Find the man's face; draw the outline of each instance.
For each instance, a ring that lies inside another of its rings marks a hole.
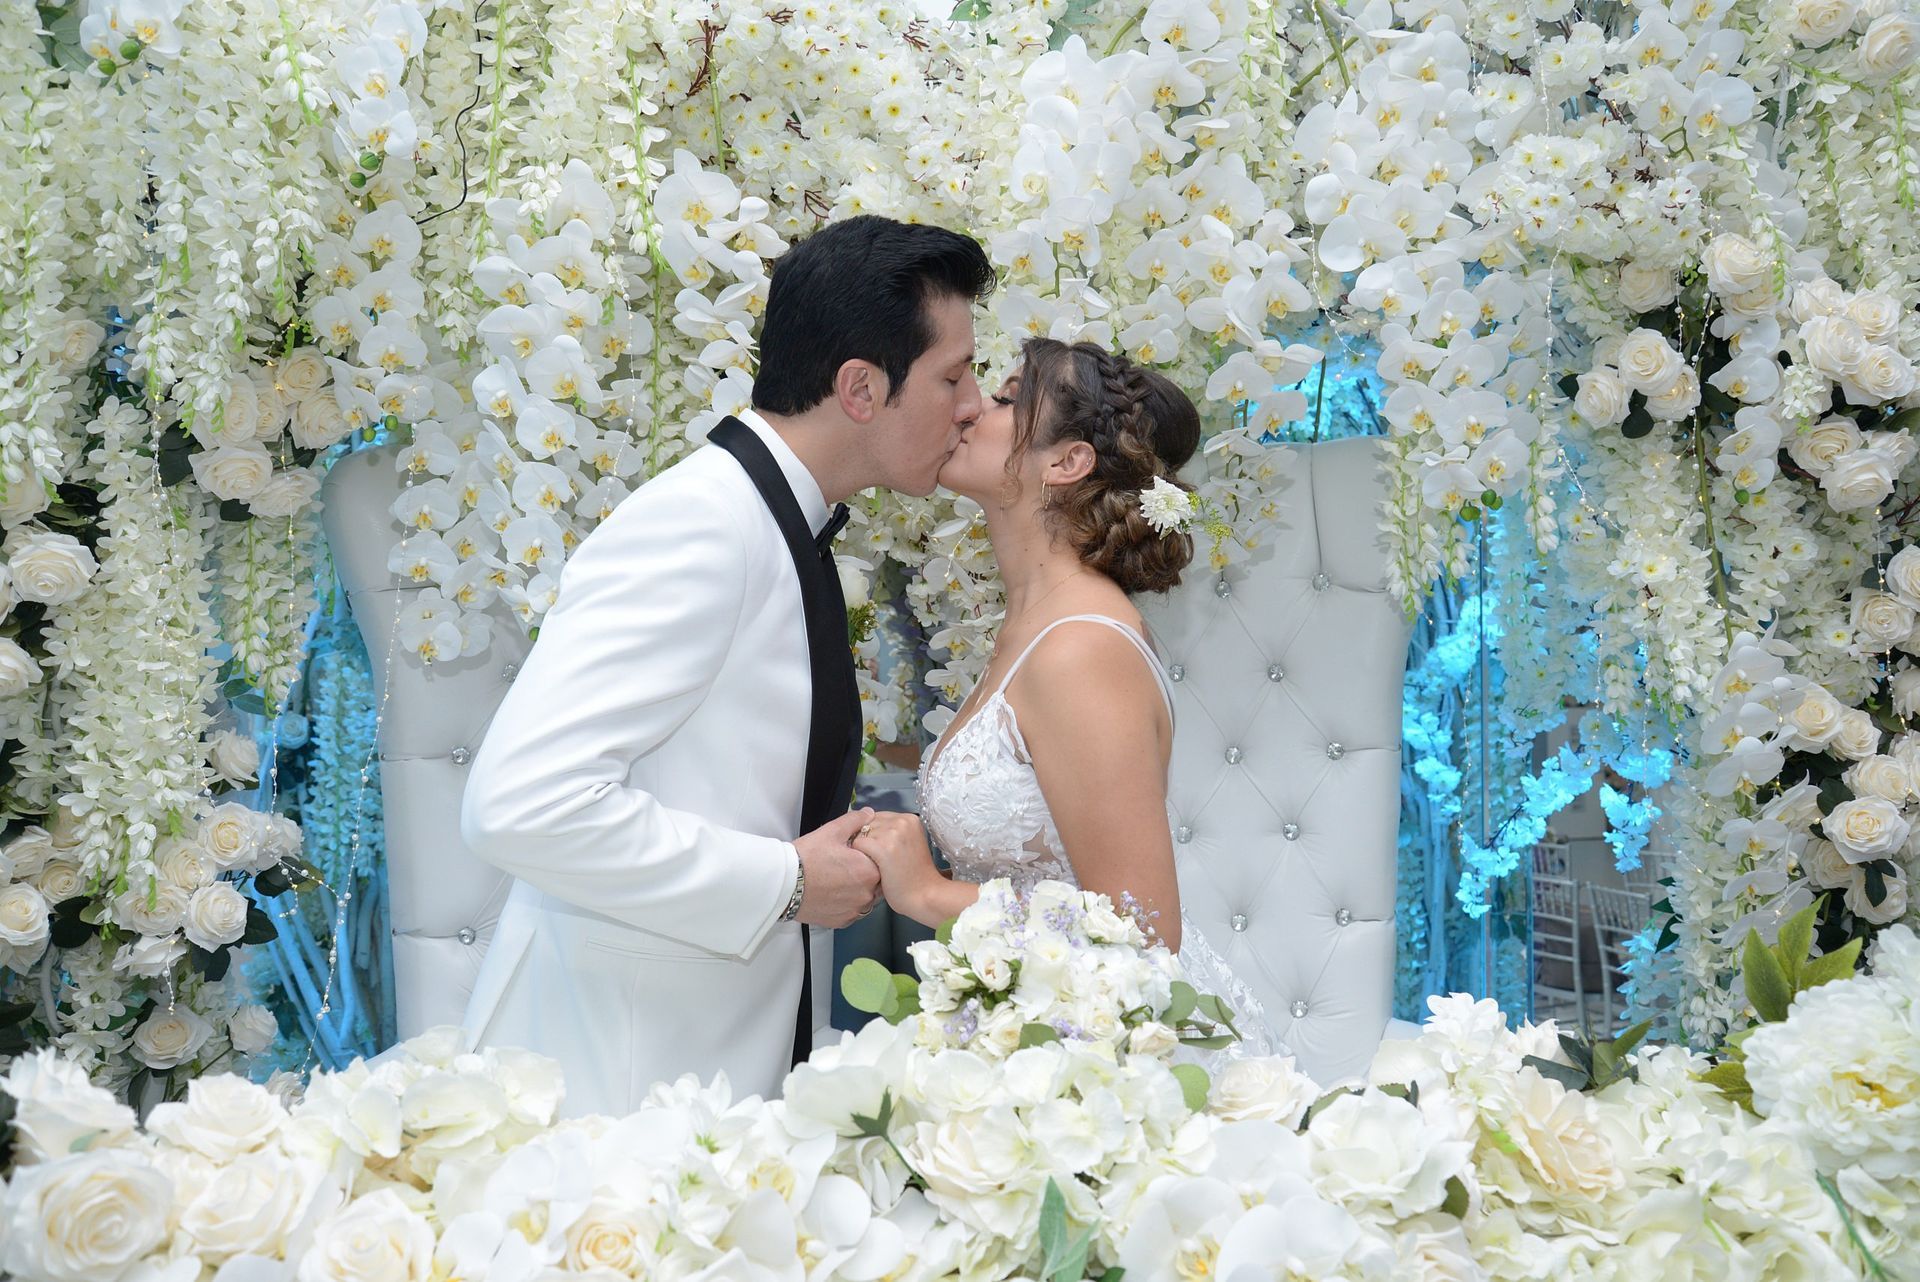
[[[871,426],[874,456],[879,466],[879,483],[906,494],[924,496],[933,493],[939,473],[961,440],[961,431],[979,416],[983,402],[973,368],[974,340],[970,301],[960,296],[944,296],[927,304],[935,335],[934,342],[910,368],[900,395],[889,404],[880,405]]]

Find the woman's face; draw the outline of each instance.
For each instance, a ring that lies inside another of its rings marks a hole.
[[[1021,371],[1017,366],[991,397],[978,418],[962,432],[961,441],[940,472],[939,484],[947,490],[980,503],[983,507],[1012,506],[1031,491],[1036,503],[1040,466],[1033,450],[1012,476],[1006,468],[1015,446],[1014,399],[1019,389]]]

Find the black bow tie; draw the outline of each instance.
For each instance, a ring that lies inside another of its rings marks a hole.
[[[841,503],[836,505],[828,520],[815,537],[816,547],[822,556],[830,555],[832,542],[846,525],[850,516],[847,504]]]

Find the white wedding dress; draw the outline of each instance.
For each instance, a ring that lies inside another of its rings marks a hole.
[[[1045,879],[1079,885],[1041,788],[1006,689],[1034,648],[1057,626],[1082,620],[1112,627],[1130,640],[1148,662],[1173,715],[1171,688],[1162,662],[1134,629],[1108,616],[1081,613],[1050,622],[1019,655],[998,686],[951,735],[927,748],[918,781],[922,819],[949,862],[956,880],[978,883],[1004,877],[1021,893]],[[1196,1056],[1202,1063],[1211,1065],[1230,1058],[1290,1054],[1274,1033],[1259,997],[1235,975],[1183,909],[1179,958],[1189,982],[1200,992],[1218,995],[1231,1009],[1240,1040],[1221,1051]]]

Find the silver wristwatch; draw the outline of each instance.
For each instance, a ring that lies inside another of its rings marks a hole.
[[[796,850],[796,878],[791,895],[778,920],[788,922],[796,919],[804,896],[805,886],[805,876],[804,861],[800,859]]]

